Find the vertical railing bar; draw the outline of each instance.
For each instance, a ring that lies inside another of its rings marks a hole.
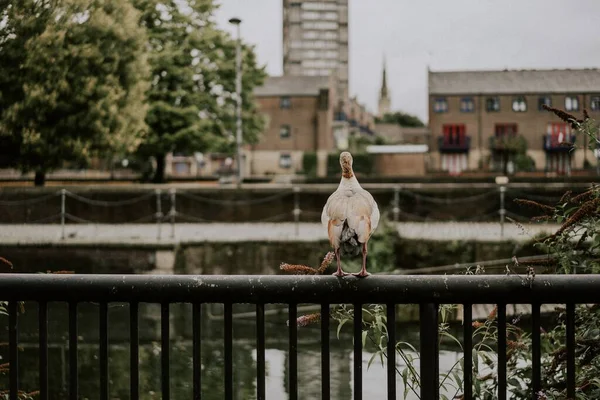
[[[498,322],[497,321],[498,329],[498,400],[506,400],[507,396],[507,377],[506,373],[507,365],[507,343],[506,320],[506,304],[498,304],[497,314]]]
[[[567,360],[567,398],[575,399],[575,378],[576,374],[575,363],[575,353],[576,349],[575,332],[575,304],[569,302],[566,306],[566,338]]]
[[[224,356],[225,368],[224,372],[225,394],[225,400],[233,400],[233,339],[232,308],[232,303],[224,303]]]
[[[19,367],[18,352],[18,304],[15,300],[8,303],[9,323],[9,400],[18,400],[18,371]]]
[[[353,316],[354,322],[353,326],[354,346],[354,400],[362,400],[362,304],[354,304],[354,311]]]
[[[139,400],[139,321],[138,319],[139,303],[135,302],[130,304],[130,377],[130,400]]]
[[[289,400],[298,400],[297,365],[297,304],[289,304],[289,349],[288,353],[289,367]]]
[[[193,303],[192,310],[193,315],[192,319],[193,331],[193,400],[201,400],[201,303]]]
[[[468,303],[463,305],[463,324],[464,360],[463,377],[464,399],[472,399],[472,378],[473,370],[472,365],[473,361],[472,356],[473,358],[472,327],[472,304]]]
[[[78,400],[78,335],[77,312],[77,302],[70,302],[69,305],[69,385],[70,389],[69,391],[71,400]]]
[[[100,376],[100,400],[108,400],[109,396],[108,379],[108,305],[105,301],[100,304],[99,315],[99,325],[100,329],[99,336]]]
[[[330,311],[329,304],[321,304],[321,362],[322,400],[330,400],[330,340],[329,336],[330,326]]]
[[[43,301],[39,303],[38,319],[39,327],[39,382],[40,400],[48,400],[49,393],[48,392],[48,306],[47,302]]]
[[[170,400],[170,325],[170,303],[162,303],[161,306],[161,366],[162,400]]]
[[[387,374],[388,400],[396,400],[396,332],[395,328],[396,322],[396,308],[395,304],[387,304],[386,309],[387,316],[386,317],[388,338],[387,349]]]
[[[438,308],[437,304],[420,304],[420,361],[421,399],[439,399],[439,367],[438,358],[439,354],[438,347]]]
[[[256,304],[256,330],[257,352],[257,400],[265,400],[266,396],[265,369],[266,371],[265,354],[265,327],[264,304]]]
[[[61,194],[61,211],[60,215],[61,221],[61,239],[64,240],[66,236],[65,229],[66,209],[66,189],[62,188],[60,192]]]
[[[540,318],[540,303],[535,303],[531,305],[532,309],[532,379],[533,399],[538,399],[537,395],[541,388],[541,349]]]
[[[173,238],[175,237],[175,220],[177,215],[176,206],[176,188],[174,188],[170,189],[171,208],[169,212],[171,225],[171,232],[170,237]]]

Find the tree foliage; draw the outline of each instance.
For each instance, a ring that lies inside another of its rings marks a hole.
[[[397,124],[404,127],[424,127],[425,125],[417,116],[399,111],[397,112],[384,114],[382,118],[377,118],[376,122],[380,123],[384,123]]]
[[[60,167],[65,161],[84,166],[94,155],[109,151],[131,151],[139,145],[144,126],[145,108],[142,100],[147,87],[146,39],[144,30],[138,26],[138,13],[129,3],[117,0],[25,0],[17,2],[0,1],[0,18],[2,26],[0,30],[0,134],[19,154],[13,159],[22,171],[36,171],[36,184],[42,184],[45,172]]]
[[[140,150],[142,156],[154,156],[157,163],[154,180],[158,182],[164,181],[164,156],[170,152],[182,152],[186,153],[211,151],[234,152],[235,108],[236,103],[235,84],[236,71],[235,67],[236,41],[227,33],[216,28],[212,19],[215,8],[212,0],[183,0],[179,1],[133,0],[135,7],[142,12],[141,25],[147,29],[149,39],[151,75],[151,86],[147,94],[149,105],[146,121],[149,127],[149,134]],[[256,109],[252,96],[253,88],[261,84],[265,76],[264,68],[258,66],[254,53],[249,46],[243,46],[243,72],[242,87],[243,129],[244,140],[248,143],[254,143],[263,127],[263,121]]]

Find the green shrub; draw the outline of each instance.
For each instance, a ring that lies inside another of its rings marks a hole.
[[[317,154],[314,152],[305,152],[303,155],[303,171],[307,176],[314,177],[317,175]]]

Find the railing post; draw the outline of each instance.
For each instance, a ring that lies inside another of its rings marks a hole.
[[[294,207],[293,211],[295,226],[295,235],[298,236],[299,234],[299,222],[301,211],[299,203],[299,195],[300,189],[299,187],[295,187],[293,188],[294,194]]]
[[[437,304],[420,304],[420,357],[421,399],[439,399],[439,362],[438,358],[439,354],[438,341],[438,308]]]
[[[66,209],[66,189],[61,189],[61,239],[64,240],[65,238],[65,229]]]
[[[504,224],[506,211],[505,208],[505,194],[507,187],[509,183],[509,178],[506,176],[497,176],[495,179],[495,183],[499,186],[500,196],[500,209],[499,211],[500,219],[501,237],[504,238]]]
[[[393,209],[392,209],[394,221],[396,224],[399,220],[400,209],[399,204],[399,198],[400,186],[399,188],[398,186],[394,188],[394,192]]]
[[[156,202],[156,213],[155,213],[157,228],[157,239],[160,240],[161,236],[161,223],[163,215],[162,211],[161,198],[161,192],[160,188],[155,190]]]
[[[506,210],[505,209],[505,198],[506,186],[502,185],[501,187],[500,185],[500,211],[499,209],[500,219],[501,236],[503,239],[504,235],[504,227]]]
[[[176,207],[176,190],[177,189],[173,188],[169,190],[171,191],[170,192],[171,208],[169,212],[171,225],[171,233],[170,237],[173,238],[175,237],[175,227]]]

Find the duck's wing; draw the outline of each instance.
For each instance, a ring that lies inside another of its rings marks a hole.
[[[323,225],[327,230],[329,239],[331,244],[334,248],[338,248],[340,243],[343,227],[346,220],[347,198],[338,192],[334,192],[329,198],[323,209],[321,217],[321,221]]]
[[[357,234],[359,242],[364,243],[369,239],[373,232],[378,226],[380,215],[377,205],[370,193],[363,190],[348,198],[348,205],[347,218],[349,227],[355,230]]]

